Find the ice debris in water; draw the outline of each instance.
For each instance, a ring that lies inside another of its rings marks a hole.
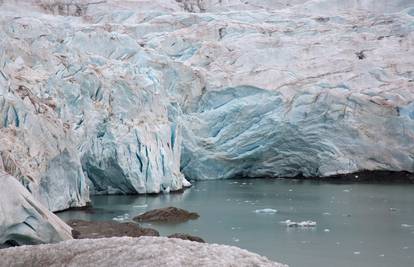
[[[414,226],[414,225],[405,224],[401,224],[401,227],[406,228],[413,228]]]
[[[144,208],[148,207],[148,204],[145,204],[141,205],[134,205],[134,208]]]
[[[305,228],[312,227],[316,227],[317,223],[314,221],[307,220],[309,221],[296,222],[289,220],[285,220],[287,221],[282,221],[281,223],[286,225],[288,227],[301,227]]]
[[[129,220],[130,218],[128,213],[125,213],[125,214],[117,216],[112,219],[115,221],[122,221]]]
[[[258,209],[254,211],[255,213],[266,214],[273,214],[278,212],[277,210],[269,208],[264,208],[266,209]]]

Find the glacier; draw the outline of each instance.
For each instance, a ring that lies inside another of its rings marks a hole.
[[[177,191],[191,184],[187,180],[245,177],[326,177],[363,171],[414,171],[414,3],[410,0],[387,1],[289,0],[177,0],[96,1],[64,0],[0,0],[0,170],[17,179],[46,210],[56,211],[88,205],[90,194],[133,194]]]

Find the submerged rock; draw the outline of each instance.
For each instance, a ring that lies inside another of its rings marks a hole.
[[[113,222],[109,221],[94,221],[92,222],[80,220],[71,220],[67,224],[73,228],[72,234],[75,239],[85,239],[90,238],[95,239],[95,238],[118,237],[127,236],[131,237],[150,236],[159,236],[159,232],[154,229],[141,227],[135,223],[128,222],[124,223]]]
[[[176,234],[169,235],[168,238],[176,238],[191,241],[203,243],[205,243],[205,242],[202,238],[195,236],[193,236],[188,234],[178,233],[174,233]]]
[[[71,228],[44,207],[13,177],[0,171],[0,244],[19,245],[51,243],[72,239]],[[0,265],[4,264],[2,259]]]
[[[286,265],[273,262],[264,257],[258,255],[236,247],[212,244],[207,244],[163,237],[143,237],[137,238],[120,237],[116,238],[72,240],[51,245],[31,246],[27,246],[0,250],[1,266],[6,266],[10,267],[19,266],[132,266],[242,266],[282,267]]]
[[[194,212],[190,212],[183,209],[178,208],[174,207],[169,207],[165,208],[155,209],[144,213],[133,218],[134,221],[143,222],[156,222],[177,223],[184,222],[189,220],[193,220],[199,218],[198,214]]]

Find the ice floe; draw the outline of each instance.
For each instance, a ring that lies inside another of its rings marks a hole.
[[[285,220],[285,221],[280,222],[288,227],[294,227],[309,228],[316,227],[317,223],[314,221],[309,220],[300,222],[297,222],[289,220]]]
[[[273,209],[269,208],[266,208],[262,209],[258,209],[254,211],[255,213],[262,214],[273,214],[278,212],[278,210]]]

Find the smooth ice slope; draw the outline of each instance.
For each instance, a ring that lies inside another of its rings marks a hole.
[[[0,171],[0,245],[9,242],[13,245],[52,243],[72,239],[71,228],[55,215],[49,211],[38,202],[33,197],[15,178]],[[4,264],[4,259],[0,255],[0,265]]]

